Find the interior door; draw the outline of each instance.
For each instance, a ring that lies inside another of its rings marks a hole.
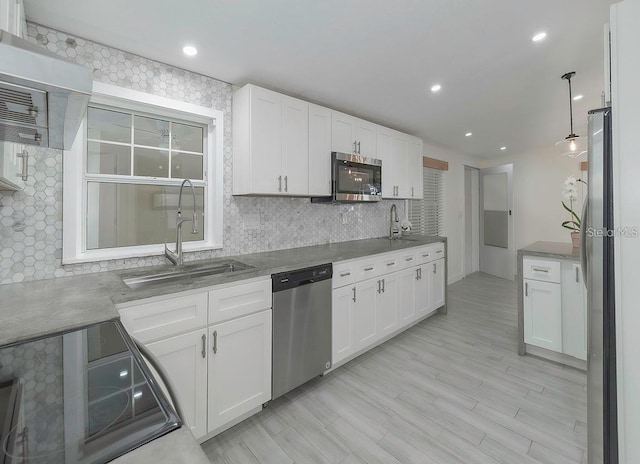
[[[480,202],[480,271],[510,280],[514,280],[515,268],[515,263],[512,207],[513,203],[512,185],[513,167],[512,163],[505,165],[479,170]]]

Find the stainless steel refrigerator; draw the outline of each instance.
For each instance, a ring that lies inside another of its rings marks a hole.
[[[588,409],[587,413],[588,429],[588,464],[618,464],[616,378],[614,273],[614,247],[612,153],[611,107],[589,111],[588,119],[588,195],[584,207],[582,226],[582,267],[587,288],[588,334],[588,359],[587,382]]]

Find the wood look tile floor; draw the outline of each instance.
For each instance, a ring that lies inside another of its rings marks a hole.
[[[528,356],[518,357],[516,345],[516,283],[477,273],[449,287],[449,311],[447,315],[435,315],[324,377],[320,377],[272,402],[263,411],[202,445],[212,463],[335,464],[379,463],[462,464],[478,463],[531,464],[586,463],[586,376],[584,372]]]

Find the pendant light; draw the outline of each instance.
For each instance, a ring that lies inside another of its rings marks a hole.
[[[568,81],[569,93],[570,124],[570,134],[564,139],[555,144],[561,155],[573,158],[579,157],[587,152],[586,142],[584,138],[581,138],[574,133],[573,126],[572,97],[571,79],[577,73],[573,72],[568,72],[560,77]]]

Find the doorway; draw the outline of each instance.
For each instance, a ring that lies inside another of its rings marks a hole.
[[[507,164],[479,170],[479,178],[480,226],[479,265],[480,271],[509,280],[514,280],[515,268],[514,250],[513,199],[513,164]]]

